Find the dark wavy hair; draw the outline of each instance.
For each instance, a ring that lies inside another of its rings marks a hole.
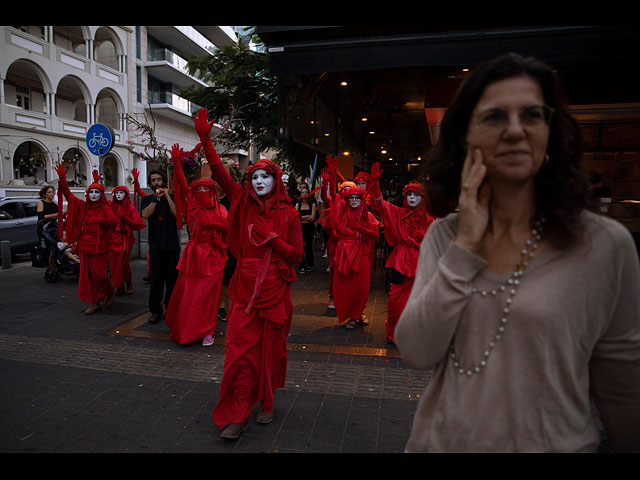
[[[536,213],[546,219],[545,235],[556,248],[567,248],[581,239],[583,228],[579,218],[584,209],[594,209],[594,200],[587,176],[580,167],[583,151],[583,139],[577,123],[571,115],[557,76],[550,66],[533,58],[526,58],[512,52],[476,66],[460,87],[442,119],[438,143],[428,154],[420,177],[427,187],[432,214],[442,218],[456,209],[460,185],[461,172],[466,152],[466,137],[472,112],[487,86],[497,81],[520,76],[532,77],[540,85],[546,105],[554,109],[549,125],[550,133],[547,150],[549,160],[540,169],[535,179]]]

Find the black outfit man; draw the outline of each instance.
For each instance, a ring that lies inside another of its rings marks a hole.
[[[168,192],[164,174],[155,171],[150,174],[149,186],[155,193],[141,198],[141,214],[148,222],[149,264],[149,309],[151,313],[149,323],[156,323],[164,318],[163,303],[166,310],[169,303],[170,297],[178,276],[178,272],[176,268],[180,258],[180,244],[175,215],[175,205],[172,197]]]

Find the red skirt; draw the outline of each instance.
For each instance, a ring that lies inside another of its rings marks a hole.
[[[130,251],[118,252],[111,250],[109,253],[109,266],[111,275],[112,283],[116,288],[122,288],[124,283],[132,281],[132,273],[130,263]]]
[[[290,329],[292,316],[292,304],[290,294],[284,297],[283,301],[274,306],[262,309],[252,308],[249,313],[245,313],[246,306],[232,300],[228,317],[225,345],[225,356],[219,400],[212,413],[213,421],[220,430],[230,423],[241,423],[249,417],[253,405],[262,401],[264,412],[271,412],[274,407],[274,393],[277,388],[283,388],[285,384],[287,364],[286,340]]]
[[[369,294],[371,261],[368,254],[360,254],[358,260],[360,265],[357,273],[350,275],[345,275],[336,267],[332,282],[334,303],[339,322],[341,323],[349,319],[359,320],[362,315],[368,299]]]
[[[394,341],[394,330],[403,311],[412,289],[414,283],[415,277],[406,277],[402,283],[391,283],[390,286],[388,301],[388,313],[385,322],[386,335],[390,340]]]
[[[80,253],[80,267],[78,287],[78,297],[80,300],[95,304],[106,299],[110,295],[114,292],[114,288],[108,273],[108,253],[92,255]]]
[[[180,272],[172,293],[165,316],[165,323],[171,330],[171,339],[180,344],[190,343],[201,339],[208,335],[214,335],[217,327],[217,319],[223,270],[216,274],[204,277],[192,277]]]

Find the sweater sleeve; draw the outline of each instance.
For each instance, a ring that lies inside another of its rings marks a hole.
[[[303,255],[303,244],[301,223],[299,215],[296,215],[289,226],[288,233],[288,237],[286,241],[280,238],[275,238],[270,242],[270,246],[274,249],[276,253],[280,256],[287,262],[293,264],[297,264],[301,263]]]
[[[638,294],[640,287],[640,269],[638,265],[638,258],[633,240],[627,231],[622,231],[618,238],[614,238],[616,268],[618,276],[611,284],[617,286],[617,300],[612,310],[610,320],[592,355],[590,367],[591,375],[591,391],[606,432],[611,448],[616,451],[631,452],[640,452],[640,298]]]
[[[471,281],[486,265],[486,261],[480,257],[454,243],[452,238],[444,238],[441,228],[431,227],[421,245],[418,267],[413,288],[395,330],[395,340],[401,353],[409,365],[423,369],[430,368],[442,360],[447,353],[461,316],[471,294]],[[441,220],[438,226],[444,227]]]

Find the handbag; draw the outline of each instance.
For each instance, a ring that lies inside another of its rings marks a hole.
[[[45,268],[48,264],[48,260],[49,250],[47,247],[46,242],[42,237],[31,251],[32,267],[39,268]]]

